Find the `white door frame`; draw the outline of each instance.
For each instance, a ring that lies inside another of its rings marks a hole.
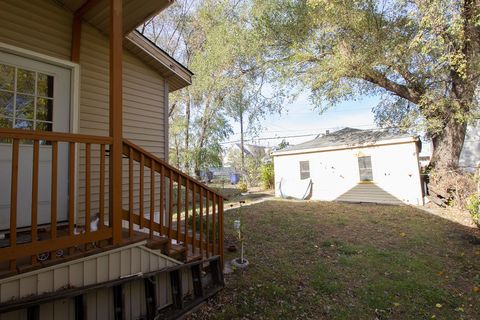
[[[80,65],[71,61],[53,57],[30,50],[11,45],[6,43],[0,42],[0,51],[20,56],[24,58],[30,59],[64,68],[70,70],[71,74],[70,93],[70,133],[78,133],[79,125],[80,83]],[[75,163],[75,185],[74,208],[75,218],[77,215],[78,185],[78,179],[79,147],[77,144],[75,152],[76,156]]]

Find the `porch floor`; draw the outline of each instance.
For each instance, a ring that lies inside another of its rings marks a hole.
[[[199,259],[199,256],[187,255],[187,248],[180,244],[172,244],[168,249],[168,238],[153,235],[153,239],[149,239],[149,234],[144,232],[134,231],[131,237],[128,230],[123,228],[123,241],[120,246],[111,244],[109,240],[104,240],[83,245],[76,246],[75,248],[60,249],[55,252],[45,252],[32,257],[26,257],[17,261],[17,272],[9,270],[9,261],[0,262],[0,279],[46,267],[85,257],[146,240],[148,240],[147,247],[160,250],[162,253],[180,261],[185,262]],[[31,242],[31,236],[29,231],[17,234],[17,244],[27,243]],[[43,240],[50,239],[50,230],[46,228],[38,229],[38,240]],[[68,228],[58,228],[56,237],[60,237],[68,234]],[[0,248],[5,247],[9,245],[9,238],[0,240]]]

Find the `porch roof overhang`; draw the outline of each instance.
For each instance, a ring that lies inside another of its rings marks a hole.
[[[75,13],[107,35],[109,34],[110,14],[110,0],[53,0],[58,4]],[[122,21],[123,25],[123,33],[126,35],[136,28],[138,25],[167,8],[171,4],[173,3],[173,0],[123,0],[123,17]]]
[[[124,47],[156,71],[167,80],[170,92],[186,87],[192,83],[192,73],[178,62],[134,29],[142,23],[165,9],[172,4],[174,0],[123,0],[123,15],[122,22],[123,33],[125,36]],[[53,0],[58,4],[80,16],[84,20],[99,30],[99,31],[108,36],[110,31],[110,0]]]
[[[171,92],[178,90],[192,84],[192,78],[193,74],[189,69],[185,67],[140,33],[134,30],[126,36],[126,40],[124,43],[125,48],[137,56],[159,73],[168,81],[170,93]]]

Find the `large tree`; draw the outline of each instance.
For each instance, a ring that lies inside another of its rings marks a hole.
[[[168,10],[158,16],[153,18],[139,30],[192,70],[194,74],[192,85],[170,96],[170,141],[176,151],[171,153],[171,161],[186,171],[198,173],[209,166],[221,165],[221,143],[232,133],[230,120],[239,121],[239,113],[242,109],[249,124],[246,129],[252,130],[266,111],[278,108],[280,100],[265,96],[262,91],[265,70],[258,67],[260,42],[256,40],[250,23],[251,3],[240,0],[179,0]]]
[[[438,169],[453,169],[457,168],[468,122],[477,110],[476,90],[478,86],[480,73],[480,0],[254,0],[253,21],[264,46],[263,62],[277,72],[276,80],[281,79],[287,85],[297,84],[312,91],[312,100],[321,107],[343,100],[366,94],[383,94],[385,99],[377,111],[400,111],[402,121],[406,113],[416,123],[422,123],[433,144],[432,165]],[[389,115],[398,116],[399,112],[393,112]]]

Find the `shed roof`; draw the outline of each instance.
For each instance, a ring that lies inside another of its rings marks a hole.
[[[400,134],[387,131],[371,130],[364,130],[349,127],[327,134],[319,136],[312,140],[299,144],[293,146],[289,146],[272,154],[275,155],[280,155],[284,154],[320,151],[327,149],[339,149],[370,146],[388,143],[417,142],[419,141],[418,137],[408,134]]]

